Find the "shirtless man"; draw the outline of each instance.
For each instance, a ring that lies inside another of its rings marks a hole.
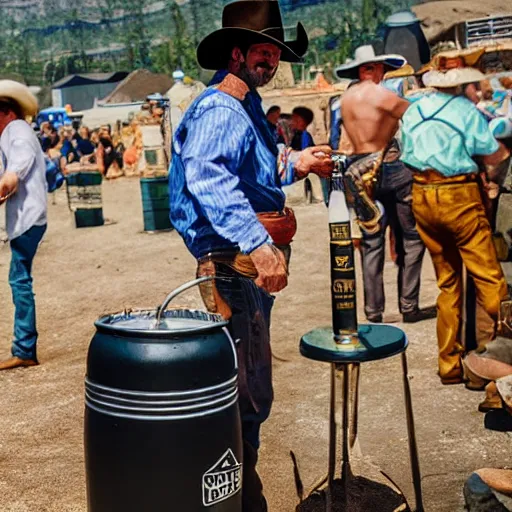
[[[433,315],[419,310],[419,297],[421,266],[425,248],[416,230],[412,207],[412,174],[399,160],[400,150],[394,137],[399,127],[399,121],[409,106],[408,102],[380,85],[386,71],[399,68],[406,64],[406,59],[397,55],[386,55],[376,56],[372,46],[362,46],[356,50],[354,60],[336,69],[337,77],[358,80],[349,87],[342,100],[343,129],[339,148],[341,152],[350,156],[349,165],[363,165],[367,162],[383,162],[380,171],[379,186],[372,199],[379,201],[384,208],[384,215],[374,230],[367,229],[364,223],[359,219],[362,230],[362,255],[366,318],[372,322],[382,322],[385,303],[383,276],[385,253],[385,232],[388,223],[396,237],[396,250],[397,254],[399,306],[404,322],[410,323],[420,321]],[[356,216],[359,211],[356,204]]]

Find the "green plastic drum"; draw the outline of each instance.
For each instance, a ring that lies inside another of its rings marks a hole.
[[[140,182],[141,188],[143,213],[144,227],[144,231],[155,231],[172,229],[172,225],[169,216],[169,204],[168,181],[168,177],[160,177],[156,178],[141,178]]]
[[[101,191],[102,177],[101,173],[97,172],[77,172],[66,175],[66,187],[69,207],[74,212],[75,224],[77,228],[100,226],[104,225],[104,220],[102,206],[102,195]]]
[[[75,224],[77,228],[88,227],[102,226],[104,223],[103,211],[101,207],[99,208],[79,208],[75,210]]]

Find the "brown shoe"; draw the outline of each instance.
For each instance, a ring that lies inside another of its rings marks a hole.
[[[465,382],[463,373],[460,368],[454,368],[452,372],[442,375],[439,371],[438,374],[443,385],[453,385],[460,384]]]
[[[491,410],[496,409],[502,409],[503,407],[502,401],[497,389],[495,381],[491,381],[485,388],[486,396],[484,400],[478,405],[478,410],[485,413]]]
[[[0,362],[0,371],[12,369],[22,367],[27,367],[36,366],[39,364],[37,361],[30,359],[22,359],[18,357],[14,356],[4,361]]]

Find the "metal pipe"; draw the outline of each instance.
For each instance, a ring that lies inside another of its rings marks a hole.
[[[331,363],[330,392],[329,426],[329,450],[328,473],[328,485],[326,495],[326,512],[332,512],[333,508],[333,485],[335,478],[336,454],[337,431],[336,422],[336,367],[335,363]]]
[[[415,494],[416,512],[424,512],[422,497],[421,477],[418,452],[417,446],[415,429],[410,386],[408,375],[408,365],[405,350],[401,356],[402,361],[403,377],[404,393],[406,413],[409,446],[411,469]]]
[[[348,435],[350,406],[349,399],[349,388],[350,382],[349,378],[350,364],[343,364],[343,400],[342,423],[342,467],[341,476],[343,488],[343,510],[346,511],[348,510],[349,479],[351,475],[350,464],[349,443]]]
[[[359,387],[360,367],[360,363],[355,363],[351,365],[350,380],[350,393],[352,397],[351,402],[350,436],[350,449],[352,450],[356,444],[358,431],[358,417],[359,395]]]

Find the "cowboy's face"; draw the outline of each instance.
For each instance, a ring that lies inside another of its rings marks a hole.
[[[254,88],[263,86],[270,82],[277,70],[280,61],[281,51],[278,47],[270,43],[264,43],[260,44],[255,44],[250,46],[245,57],[239,51],[237,56],[240,67],[240,71],[244,74],[243,79],[247,82],[249,86]]]
[[[377,84],[378,84],[383,80],[384,76],[384,63],[367,63],[369,64],[364,64],[359,67],[359,78],[361,81],[370,80]]]

